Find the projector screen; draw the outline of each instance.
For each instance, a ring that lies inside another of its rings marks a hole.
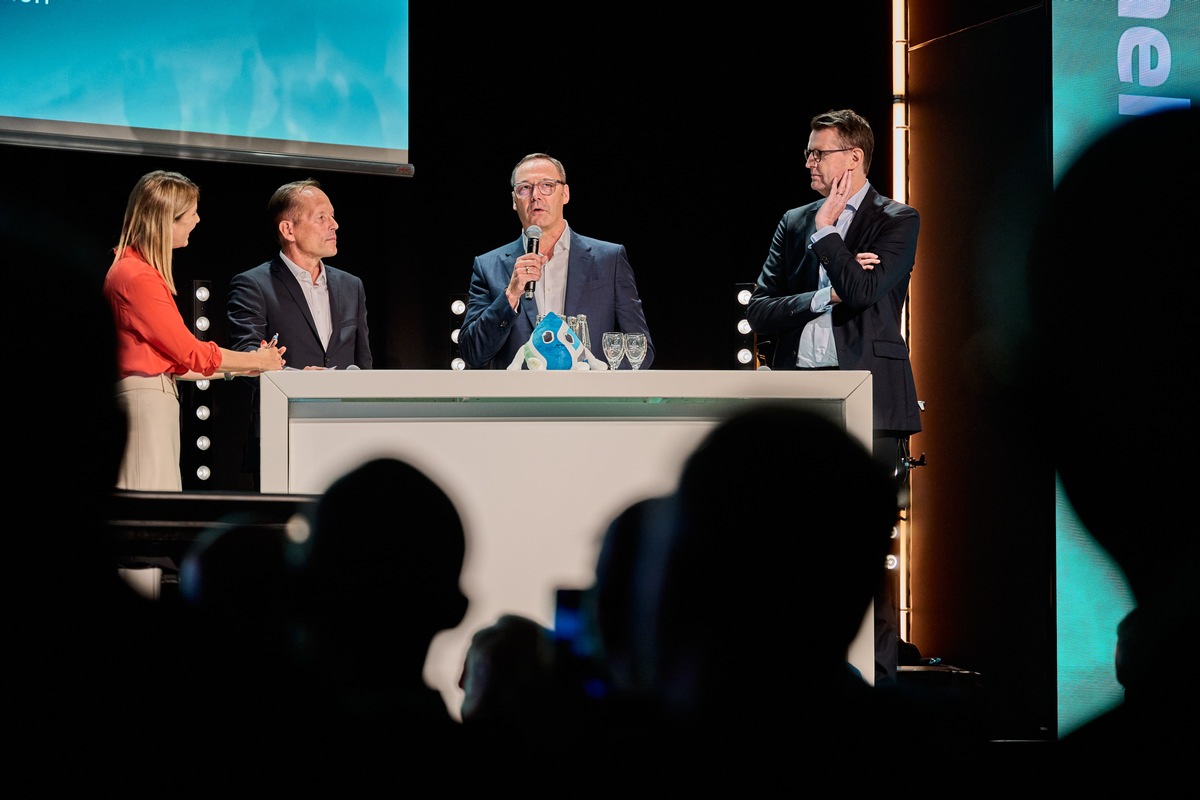
[[[190,4],[145,0],[9,0],[0,4],[0,142],[43,147],[118,152],[409,176],[409,17],[407,0],[362,0],[339,6],[305,0],[234,0]]]

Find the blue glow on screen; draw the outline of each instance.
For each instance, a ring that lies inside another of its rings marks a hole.
[[[1130,116],[1200,103],[1200,0],[1056,0],[1052,5],[1052,92],[1054,177],[1056,182],[1077,156],[1100,135]]]
[[[306,0],[235,0],[187,4],[158,0],[6,0],[0,4],[0,116],[151,130],[380,149],[407,155],[409,143],[409,38],[407,1],[361,0],[334,5]]]

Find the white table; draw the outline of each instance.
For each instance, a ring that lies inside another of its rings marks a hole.
[[[461,625],[434,640],[426,667],[426,680],[441,691],[454,715],[462,701],[457,681],[471,634],[504,613],[521,613],[552,627],[555,588],[591,585],[601,534],[616,515],[637,499],[673,492],[683,460],[722,416],[758,401],[796,401],[840,423],[870,449],[872,436],[871,373],[864,371],[568,371],[341,370],[271,372],[261,376],[261,492],[319,494],[344,473],[372,457],[391,456],[405,459],[440,483],[458,506],[467,534],[467,553],[461,585],[472,603]],[[869,680],[874,673],[871,612],[847,656]]]

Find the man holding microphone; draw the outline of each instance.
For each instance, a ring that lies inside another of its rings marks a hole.
[[[562,162],[542,152],[524,156],[511,172],[512,206],[520,221],[523,234],[515,241],[474,258],[467,310],[459,341],[462,356],[470,368],[507,369],[536,327],[538,316],[553,312],[562,317],[586,315],[590,331],[644,332],[648,344],[643,369],[653,362],[654,350],[631,266],[624,246],[580,235],[569,228],[562,211],[571,194]]]

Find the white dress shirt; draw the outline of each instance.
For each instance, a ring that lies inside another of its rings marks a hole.
[[[819,284],[810,304],[811,311],[821,315],[807,323],[801,334],[797,357],[797,367],[802,368],[836,367],[838,363],[835,341],[832,335],[832,320],[831,283],[823,266],[819,266]],[[863,187],[848,199],[846,206],[834,225],[822,227],[811,236],[812,243],[835,232],[844,238],[855,212],[864,198],[870,184],[865,182]]]
[[[541,279],[535,285],[535,297],[539,317],[552,311],[562,318],[566,319],[567,311],[564,307],[570,244],[570,226],[566,224],[543,270]]]
[[[315,282],[309,272],[297,265],[280,252],[281,258],[295,277],[302,289],[323,347],[327,349],[332,331],[332,320],[329,294],[327,284],[327,275],[323,263]]]

